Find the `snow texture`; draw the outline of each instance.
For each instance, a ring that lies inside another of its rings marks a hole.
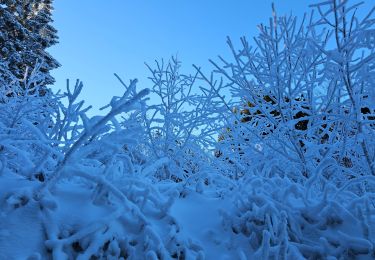
[[[39,92],[45,87],[39,65],[33,70],[27,70],[21,82],[12,76],[5,61],[0,62],[0,259],[350,259],[375,259],[375,91],[374,14],[359,18],[354,12],[358,5],[351,5],[346,1],[326,1],[311,6],[320,14],[299,22],[295,16],[278,16],[275,9],[268,25],[261,24],[253,46],[243,37],[239,51],[228,37],[228,44],[233,56],[232,60],[211,61],[214,68],[209,76],[197,67],[194,75],[183,74],[180,61],[173,57],[168,61],[157,61],[154,66],[149,65],[151,89],[139,89],[135,79],[127,84],[115,73],[125,93],[110,100],[104,116],[88,117],[89,108],[79,96],[83,86],[79,80],[73,87],[68,82],[66,92]]]

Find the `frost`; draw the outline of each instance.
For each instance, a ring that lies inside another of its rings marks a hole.
[[[184,74],[182,64],[176,57],[149,65],[151,89],[139,89],[136,79],[127,84],[115,73],[124,89],[123,95],[112,98],[106,106],[106,115],[89,117],[87,112],[90,108],[79,98],[84,85],[79,81],[62,92],[49,91],[44,95],[38,95],[41,79],[39,64],[19,82],[0,81],[0,258],[35,259],[260,259],[330,259],[373,258],[375,235],[375,182],[374,163],[375,153],[374,94],[375,72],[372,36],[374,27],[371,13],[361,20],[355,18],[350,28],[346,26],[358,5],[350,6],[348,2],[327,1],[313,5],[319,15],[305,20],[299,24],[294,16],[278,16],[275,9],[269,25],[259,25],[260,33],[255,39],[255,48],[243,37],[239,48],[228,38],[228,43],[233,59],[210,60],[214,68],[207,76],[197,65],[193,74]],[[7,64],[0,62],[0,70],[5,72]],[[334,29],[333,33],[324,34],[326,28]]]

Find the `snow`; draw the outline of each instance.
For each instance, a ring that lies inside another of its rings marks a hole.
[[[243,37],[241,50],[237,51],[228,38],[234,61],[211,62],[215,68],[209,77],[199,69],[192,75],[181,72],[181,63],[174,57],[167,62],[157,61],[154,69],[150,65],[152,88],[139,90],[136,79],[126,84],[116,75],[125,90],[122,96],[114,97],[105,108],[109,110],[105,115],[89,117],[80,96],[84,84],[78,81],[72,90],[68,84],[66,92],[41,95],[35,90],[42,86],[44,75],[38,70],[40,64],[24,76],[22,85],[0,85],[0,259],[299,259],[373,259],[375,255],[375,140],[374,107],[370,100],[375,100],[373,88],[375,80],[373,45],[364,40],[374,29],[369,15],[360,23],[354,23],[351,37],[340,30],[328,40],[337,43],[328,50],[320,26],[332,26],[326,21],[339,13],[326,1],[314,8],[327,8],[326,15],[297,28],[295,17],[277,17],[274,12],[274,22],[263,28],[255,40],[256,48],[252,49]],[[159,103],[150,104],[149,95],[155,96]],[[347,15],[354,9],[345,8]],[[8,68],[0,63],[1,71]]]
[[[0,259],[24,259],[36,252],[42,253],[45,250],[41,250],[44,246],[44,239],[42,235],[43,231],[41,217],[38,205],[25,199],[23,203],[19,204],[17,199],[11,199],[10,196],[16,196],[21,197],[23,192],[23,188],[28,188],[30,183],[21,179],[7,176],[9,177],[1,177],[0,188],[1,211],[0,216]],[[17,209],[12,210],[13,206]]]
[[[182,231],[198,244],[202,246],[204,250],[206,259],[241,259],[241,255],[247,255],[242,251],[246,246],[246,238],[239,235],[236,237],[229,231],[224,230],[222,223],[222,218],[220,212],[229,208],[230,201],[219,198],[211,198],[199,193],[189,193],[186,197],[176,200],[171,209],[171,215],[175,217],[182,227]]]

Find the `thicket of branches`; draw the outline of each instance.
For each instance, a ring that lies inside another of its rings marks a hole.
[[[228,37],[228,44],[233,55],[233,60],[211,61],[215,68],[210,78],[202,76],[221,98],[231,120],[223,129],[217,145],[216,156],[232,170],[226,171],[232,177],[248,184],[240,185],[235,214],[226,217],[228,225],[237,233],[242,233],[249,237],[252,247],[260,257],[292,258],[301,257],[355,257],[359,255],[374,255],[374,233],[372,217],[374,213],[375,106],[374,99],[375,60],[374,43],[374,8],[362,18],[355,15],[360,4],[349,5],[348,1],[327,1],[312,5],[313,12],[299,21],[292,15],[279,17],[274,8],[272,17],[267,25],[259,25],[260,34],[254,38],[255,45],[251,46],[245,38],[241,39],[242,46],[238,51]],[[225,100],[224,95],[231,92],[234,100]]]
[[[241,249],[265,259],[269,257],[280,259],[301,257],[312,258],[374,256],[375,108],[375,59],[374,44],[375,34],[373,10],[361,19],[355,14],[359,6],[333,0],[313,5],[314,14],[306,15],[300,22],[295,16],[277,16],[275,9],[268,24],[259,26],[260,33],[254,40],[254,47],[243,37],[239,51],[228,37],[228,44],[234,59],[213,61],[214,71],[206,76],[197,66],[195,75],[184,74],[176,58],[149,66],[152,88],[137,90],[135,79],[126,84],[116,75],[125,89],[122,97],[112,97],[106,115],[89,118],[86,114],[89,108],[78,98],[83,86],[78,80],[73,88],[68,83],[66,92],[40,94],[39,88],[45,88],[39,64],[15,84],[1,79],[0,108],[0,178],[18,181],[23,184],[0,195],[0,204],[4,211],[3,223],[17,217],[20,211],[37,213],[44,239],[41,256],[49,255],[55,258],[135,258],[141,255],[154,259],[204,257],[203,247],[180,234],[180,227],[168,212],[175,199],[192,191],[213,190],[233,201],[233,207],[222,214],[224,228],[247,239],[250,247]],[[58,206],[60,194],[67,184],[87,195],[89,207],[106,209],[107,215],[93,222],[86,220],[66,226],[59,217],[64,211]],[[153,225],[158,221],[164,228],[163,232]],[[147,95],[155,97],[152,104]]]
[[[219,89],[229,88],[238,101],[236,105],[227,103],[230,107],[238,107],[232,126],[222,133],[222,140],[219,145],[223,152],[240,153],[242,158],[232,163],[242,164],[250,161],[255,173],[261,173],[264,177],[276,174],[287,175],[297,182],[304,181],[314,175],[315,169],[327,160],[335,161],[327,178],[339,182],[359,176],[374,176],[374,93],[374,47],[372,42],[374,21],[372,17],[373,9],[363,20],[355,16],[357,5],[349,6],[346,0],[339,4],[334,1],[330,1],[311,6],[320,17],[314,19],[313,14],[304,17],[299,23],[297,17],[289,16],[278,17],[274,9],[274,15],[267,25],[259,25],[260,35],[254,38],[255,46],[251,46],[245,38],[241,38],[242,48],[237,51],[229,38],[228,44],[233,54],[234,61],[212,62],[216,69],[214,74],[225,79],[219,86],[209,79],[208,83]],[[256,156],[275,158],[262,166],[263,160],[256,160]]]

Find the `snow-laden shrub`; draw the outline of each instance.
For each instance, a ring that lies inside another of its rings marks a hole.
[[[44,79],[37,73],[38,67],[29,74],[26,74],[22,82],[14,82],[10,85],[3,85],[0,89],[0,148],[0,174],[16,174],[29,179],[39,178],[43,178],[42,168],[52,169],[55,162],[52,156],[56,157],[59,153],[52,148],[52,140],[49,139],[49,135],[53,126],[53,114],[55,107],[56,98],[49,92],[43,92],[43,95],[40,94],[40,87],[37,83]]]
[[[305,182],[324,159],[331,158],[336,161],[335,175],[326,172],[326,177],[339,186],[349,179],[369,175],[375,175],[373,159],[375,155],[374,100],[375,95],[373,85],[375,79],[373,45],[368,39],[372,37],[374,29],[373,12],[363,18],[358,17],[354,11],[357,5],[350,6],[346,1],[327,1],[312,6],[318,10],[319,17],[305,16],[299,25],[295,16],[277,16],[275,9],[268,25],[259,25],[260,32],[253,47],[245,38],[241,38],[241,46],[238,51],[229,38],[228,44],[233,55],[233,62],[221,58],[222,63],[212,62],[215,67],[214,74],[205,80],[223,100],[222,107],[227,107],[227,117],[231,119],[223,128],[217,147],[218,158],[226,162],[236,179],[245,174],[254,174],[264,176],[274,175],[287,176],[295,182]],[[225,98],[228,92],[232,93],[234,99],[230,100]]]
[[[78,81],[73,90],[68,87],[66,93],[41,97],[37,95],[26,93],[22,96],[9,98],[7,102],[1,103],[1,122],[4,126],[1,130],[1,182],[0,205],[2,209],[0,242],[3,246],[1,258],[17,255],[22,258],[29,256],[45,258],[51,256],[56,259],[70,258],[85,259],[95,257],[103,259],[137,259],[141,258],[158,259],[202,257],[201,247],[180,233],[180,227],[174,218],[168,213],[173,200],[178,194],[172,190],[166,193],[159,192],[158,187],[145,177],[156,171],[169,161],[153,161],[147,157],[147,153],[139,149],[144,143],[143,139],[145,132],[138,119],[145,109],[144,98],[148,93],[147,89],[137,91],[135,79],[127,87],[123,96],[113,98],[108,106],[110,110],[106,115],[88,118],[82,101],[78,100],[82,85]],[[29,245],[16,243],[17,237],[24,237],[22,241],[32,237],[35,241]],[[67,106],[62,102],[62,98],[68,98]],[[26,223],[33,223],[29,228]]]
[[[235,61],[222,60],[222,64],[212,62],[216,69],[211,76],[204,78],[222,100],[222,107],[226,107],[228,120],[220,133],[217,149],[219,171],[234,180],[238,180],[239,189],[233,212],[224,215],[224,224],[229,230],[247,237],[256,257],[263,259],[333,258],[374,258],[374,160],[375,156],[374,129],[374,91],[373,84],[375,79],[373,45],[367,40],[373,36],[374,28],[373,12],[361,19],[357,17],[354,10],[358,5],[350,6],[346,0],[340,2],[333,0],[313,5],[320,17],[305,19],[299,26],[296,17],[290,16],[277,17],[275,9],[269,25],[259,25],[260,33],[255,39],[254,48],[242,37],[240,50],[236,50],[233,43],[227,39]],[[224,97],[230,92],[236,100],[229,100]]]
[[[73,90],[68,86],[66,93],[39,92],[40,76],[33,72],[21,82],[0,88],[0,258],[35,258],[168,259],[204,259],[203,247],[186,236],[183,229],[172,215],[172,205],[176,197],[182,203],[188,201],[191,190],[203,193],[189,201],[198,205],[203,196],[205,210],[195,210],[193,214],[216,214],[217,207],[210,207],[210,202],[228,206],[231,195],[235,194],[234,209],[223,211],[223,222],[228,231],[212,232],[222,227],[216,222],[196,238],[212,240],[216,249],[221,245],[232,251],[236,242],[245,247],[236,252],[244,259],[247,252],[256,251],[250,258],[327,258],[374,257],[374,109],[374,84],[373,21],[370,15],[361,21],[350,14],[355,8],[334,0],[315,5],[321,18],[297,26],[296,17],[278,17],[275,12],[268,26],[261,25],[254,50],[244,38],[241,49],[237,52],[229,39],[229,45],[234,57],[234,62],[213,63],[216,70],[207,78],[198,67],[194,76],[180,74],[180,63],[174,58],[168,63],[156,63],[156,69],[151,68],[152,92],[157,98],[156,104],[146,104],[147,89],[138,91],[134,80],[128,85],[119,80],[125,88],[125,95],[111,99],[107,115],[88,118],[83,102],[78,99],[83,86],[78,80]],[[225,244],[213,236],[232,232]],[[333,27],[333,32],[327,32],[319,26]],[[217,159],[210,153],[216,145]],[[228,94],[233,94],[234,100],[227,100]],[[347,17],[353,17],[349,27]],[[212,249],[206,240],[203,245]]]
[[[150,78],[153,84],[151,91],[152,101],[156,104],[150,104],[147,108],[147,113],[145,117],[149,140],[149,150],[155,159],[167,158],[169,163],[160,168],[155,176],[159,180],[172,180],[176,182],[186,182],[186,180],[193,178],[201,178],[197,175],[207,169],[210,164],[210,160],[206,153],[215,141],[214,136],[217,130],[215,120],[216,112],[212,113],[208,108],[214,97],[214,93],[199,86],[199,80],[196,75],[186,75],[181,72],[181,63],[174,56],[167,64],[163,61],[156,63],[155,67],[148,66],[152,75]]]

